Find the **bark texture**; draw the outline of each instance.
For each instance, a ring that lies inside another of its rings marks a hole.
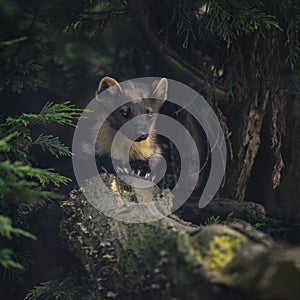
[[[70,198],[61,204],[64,216],[61,226],[61,236],[71,251],[79,260],[86,271],[91,293],[98,299],[200,299],[254,299],[275,299],[294,300],[298,299],[300,291],[299,281],[300,277],[300,249],[278,245],[271,238],[256,230],[249,223],[239,222],[230,226],[220,225],[198,226],[187,223],[172,215],[155,222],[135,224],[120,222],[106,216],[97,210],[77,191],[72,194]],[[151,190],[144,200],[141,192],[137,197],[135,201],[149,201],[158,192]],[[103,200],[110,196],[95,185],[95,194]],[[117,202],[118,195],[114,196]]]
[[[222,125],[227,140],[228,152],[228,162],[226,170],[226,179],[220,192],[221,196],[240,201],[258,199],[269,211],[271,215],[299,218],[298,175],[299,164],[297,156],[298,144],[298,137],[296,128],[298,120],[292,109],[297,109],[298,103],[288,104],[284,111],[286,92],[299,89],[299,75],[285,66],[286,50],[283,41],[283,33],[277,29],[265,30],[262,35],[258,32],[237,38],[232,43],[229,48],[224,49],[224,53],[219,53],[217,48],[198,41],[183,51],[176,34],[170,29],[168,34],[163,30],[171,25],[160,18],[164,15],[155,12],[161,10],[161,3],[156,1],[129,0],[127,10],[133,21],[137,24],[146,44],[170,73],[173,78],[183,82],[192,87],[205,97],[214,108]],[[185,120],[184,124],[191,130],[193,138],[201,136],[201,133],[193,120]],[[218,78],[212,75],[212,70],[219,65],[224,66],[225,75]],[[276,6],[266,4],[266,9],[277,17],[282,15]],[[202,150],[203,142],[196,140],[198,148]],[[295,81],[296,85],[291,87],[290,81]],[[297,102],[298,99],[289,99],[289,102]],[[283,127],[286,122],[286,133]],[[257,196],[251,199],[252,195]]]

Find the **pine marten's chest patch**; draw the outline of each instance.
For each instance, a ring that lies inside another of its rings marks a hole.
[[[138,142],[134,142],[124,135],[119,133],[118,138],[118,147],[115,147],[114,152],[114,158],[119,160],[125,162],[127,158],[127,150],[130,146],[129,156],[129,160],[148,160],[155,152],[156,154],[160,153],[160,149],[157,143],[155,136],[151,133],[145,140]],[[111,147],[117,131],[111,127],[107,120],[102,126],[98,135],[96,146],[96,152],[99,156],[106,155],[111,155]]]

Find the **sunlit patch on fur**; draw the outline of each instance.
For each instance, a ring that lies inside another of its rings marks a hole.
[[[158,154],[160,151],[158,147],[152,147],[155,143],[155,137],[151,133],[146,140],[139,142],[133,142],[128,138],[124,135],[119,133],[120,134],[120,138],[118,142],[119,147],[114,150],[114,158],[123,161],[121,162],[126,162],[128,159],[126,156],[126,148],[128,144],[132,144],[129,155],[129,160],[146,160],[150,158],[154,154]],[[111,147],[115,136],[117,132],[109,125],[107,121],[102,125],[96,143],[96,154],[100,156],[105,155],[111,152]]]

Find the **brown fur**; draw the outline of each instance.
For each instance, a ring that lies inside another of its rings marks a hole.
[[[132,142],[129,138],[122,134],[120,134],[121,139],[120,143],[121,147],[117,149],[117,153],[115,158],[124,162],[126,161],[126,145],[130,144],[132,143],[129,154],[129,160],[148,160],[152,155],[161,153],[160,149],[157,144],[155,135],[150,134],[146,140],[139,142]],[[103,125],[100,130],[96,144],[96,153],[100,156],[106,155],[110,153],[113,140],[117,131],[108,124],[107,120]]]
[[[113,92],[116,93],[128,100],[127,104],[122,105],[116,110],[106,119],[99,132],[96,144],[96,154],[101,157],[104,156],[111,156],[111,146],[117,132],[118,132],[118,148],[114,152],[114,158],[124,163],[127,157],[126,149],[130,147],[129,156],[129,161],[148,161],[153,155],[162,153],[154,132],[155,117],[151,116],[152,113],[158,113],[167,96],[167,89],[168,85],[166,79],[161,79],[153,90],[153,98],[149,99],[140,99],[139,96],[143,93],[134,89],[129,89],[124,91],[115,79],[109,77],[105,77],[100,81],[96,95],[100,93],[104,85],[116,87]],[[143,133],[148,134],[148,137],[138,142],[133,140],[130,135],[130,132],[137,133],[141,136]],[[130,128],[129,133],[122,132],[122,126],[131,120],[129,124]],[[121,114],[125,112],[129,114],[124,118]],[[137,120],[133,118],[137,116],[141,117]],[[104,100],[106,102],[114,98]]]

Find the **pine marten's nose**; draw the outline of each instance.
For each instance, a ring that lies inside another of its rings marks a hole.
[[[139,132],[139,136],[135,141],[135,142],[139,142],[147,139],[149,135],[150,134],[147,134],[143,132],[141,132],[140,134]]]

